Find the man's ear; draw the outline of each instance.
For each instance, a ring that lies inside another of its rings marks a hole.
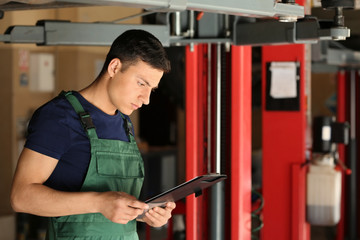
[[[113,77],[119,70],[120,72],[121,66],[121,62],[119,58],[115,58],[111,60],[108,66],[108,75],[109,73],[110,77]]]

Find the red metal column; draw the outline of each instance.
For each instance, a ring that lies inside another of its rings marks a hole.
[[[199,102],[198,93],[199,89],[198,76],[198,70],[197,66],[199,61],[197,53],[198,49],[196,44],[191,52],[189,46],[186,47],[186,94],[186,157],[186,179],[192,179],[197,175],[198,169],[198,157],[199,153],[198,142],[198,131],[199,127],[198,116]],[[198,221],[197,208],[197,202],[193,195],[186,198],[186,239],[197,239],[197,228],[195,227]]]
[[[360,113],[360,104],[359,106],[360,100],[360,83],[359,85],[360,79],[360,68],[357,69],[356,78],[356,125],[356,130],[357,148],[356,146],[357,152],[357,174],[359,174],[360,172],[360,163],[359,165],[360,159],[360,140],[359,142],[360,136],[360,117],[359,119]],[[358,184],[357,189],[357,194],[358,192],[357,199],[357,224],[358,230],[360,226],[360,216],[359,218],[360,210],[360,184]]]
[[[231,112],[231,175],[230,177],[231,183],[231,240],[251,240],[251,101],[252,97],[251,92],[251,47],[247,46],[232,46],[231,51]]]
[[[337,121],[340,122],[345,122],[346,120],[346,73],[344,70],[340,70],[337,75]],[[345,226],[344,222],[345,216],[345,177],[343,173],[342,176],[342,183],[341,206],[341,215],[340,220],[337,226],[337,231],[336,240],[342,240],[344,239],[345,231],[344,232]],[[343,161],[345,164],[345,147],[343,144],[339,144],[338,149],[340,161]]]
[[[305,240],[310,239],[310,226],[306,223],[305,214],[305,172],[300,166],[305,160],[306,114],[305,75],[305,45],[285,45],[283,46],[267,46],[262,48],[262,70],[263,74],[262,79],[262,96],[263,146],[263,195],[265,203],[263,213],[264,227],[262,231],[263,240]],[[296,111],[267,111],[265,99],[266,95],[266,64],[273,61],[295,61],[300,63],[300,83],[299,90],[300,110]]]
[[[360,117],[359,119],[360,113],[360,104],[359,106],[360,100],[360,83],[359,85],[360,79],[360,67],[357,71],[356,78],[356,104],[356,129],[357,149],[357,163],[359,163],[360,161],[360,140],[359,142],[360,136]],[[357,191],[358,195],[357,196],[357,217],[358,215],[357,222],[357,229],[359,229],[360,225],[360,216],[359,218],[360,210],[360,184],[358,184]],[[357,174],[359,174],[360,172],[360,164],[357,164]]]
[[[236,240],[251,240],[251,47],[243,47],[233,46],[232,49],[231,82],[232,86],[231,91],[231,129],[232,134],[231,139],[231,175],[229,180],[231,181],[231,239]],[[204,173],[204,139],[204,129],[205,123],[204,114],[206,106],[203,101],[206,88],[204,72],[206,61],[206,46],[202,45],[194,45],[192,51],[189,46],[186,49],[186,178],[190,179],[200,174]],[[204,239],[207,229],[206,224],[206,220],[202,219],[204,208],[201,196],[197,199],[192,195],[186,199],[186,239],[191,240]]]
[[[186,102],[186,169],[186,179],[189,180],[201,174],[204,174],[204,165],[203,160],[204,156],[203,152],[204,146],[204,120],[203,114],[204,110],[203,97],[203,90],[202,83],[205,78],[203,69],[204,49],[206,49],[206,45],[200,44],[198,45],[194,45],[192,49],[188,45],[186,48],[186,88],[185,92]],[[191,240],[201,239],[204,224],[203,213],[203,206],[202,202],[203,196],[196,198],[193,193],[192,195],[186,198],[186,239]]]

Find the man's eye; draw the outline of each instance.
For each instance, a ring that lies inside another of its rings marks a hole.
[[[141,86],[145,86],[145,84],[141,82],[138,82],[138,85]]]

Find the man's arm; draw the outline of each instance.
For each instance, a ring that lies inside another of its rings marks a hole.
[[[100,212],[107,218],[114,222],[125,224],[129,221],[134,219],[148,207],[145,203],[139,201],[134,197],[122,192],[106,192],[102,193],[90,192],[68,192],[58,191],[48,187],[43,184],[48,178],[56,167],[58,160],[28,149],[24,148],[19,159],[13,182],[11,194],[11,202],[13,209],[17,212],[23,212],[46,217]]]

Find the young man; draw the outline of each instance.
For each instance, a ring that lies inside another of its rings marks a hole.
[[[50,217],[47,239],[138,239],[136,231],[136,218],[146,210],[149,210],[141,220],[152,226],[158,227],[164,225],[171,216],[176,203],[170,202],[163,208],[148,209],[148,205],[138,200],[144,176],[144,165],[133,136],[133,130],[128,115],[143,105],[149,104],[150,93],[157,87],[164,72],[170,71],[170,63],[160,42],[150,33],[140,30],[129,30],[118,37],[112,44],[101,73],[92,84],[80,91],[63,93],[38,109],[34,114],[29,124],[27,141],[19,159],[12,186],[11,203],[15,211]]]

